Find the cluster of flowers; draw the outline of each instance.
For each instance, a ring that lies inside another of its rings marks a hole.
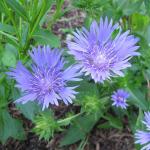
[[[49,104],[54,104],[58,106],[58,100],[63,100],[65,104],[72,103],[71,99],[76,97],[74,95],[78,93],[73,90],[77,87],[68,87],[67,84],[68,81],[80,81],[83,79],[77,78],[84,73],[92,78],[95,82],[100,82],[104,83],[104,80],[119,76],[123,77],[124,75],[121,70],[131,66],[129,60],[134,56],[140,55],[140,53],[134,51],[140,47],[135,45],[139,40],[139,38],[135,38],[131,35],[128,35],[129,31],[124,32],[126,33],[121,34],[121,26],[118,34],[114,39],[111,37],[113,32],[118,26],[118,24],[112,25],[113,23],[112,18],[109,24],[107,16],[104,22],[101,17],[99,25],[94,20],[90,27],[90,31],[89,31],[83,27],[83,33],[77,29],[75,30],[78,32],[74,32],[72,37],[73,41],[66,41],[69,49],[68,53],[75,56],[76,64],[72,65],[64,70],[63,68],[66,62],[61,55],[63,51],[58,52],[58,47],[51,51],[50,45],[41,49],[39,45],[37,50],[33,46],[33,54],[30,50],[29,53],[34,61],[30,67],[30,71],[24,67],[19,60],[16,68],[10,68],[11,72],[6,73],[13,77],[9,77],[14,79],[19,83],[15,87],[21,88],[22,94],[23,92],[23,97],[19,98],[14,102],[22,102],[24,104],[29,101],[37,100],[39,104],[43,104],[42,110],[49,107]],[[111,97],[114,102],[112,105],[120,106],[126,109],[127,104],[126,100],[130,95],[127,90],[124,93],[123,89],[119,89],[117,93],[115,92]],[[136,131],[138,132],[137,136],[142,137],[142,131]],[[149,126],[144,122],[150,130],[150,121]],[[150,137],[150,135],[145,133],[144,135]],[[142,140],[138,140],[137,143],[140,141]]]

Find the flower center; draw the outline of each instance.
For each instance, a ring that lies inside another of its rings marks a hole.
[[[123,103],[122,102],[125,100],[121,97],[118,97],[117,102]]]
[[[58,92],[63,88],[66,83],[66,81],[65,81],[59,76],[61,72],[60,70],[49,69],[48,71],[46,68],[42,70],[43,71],[37,70],[36,75],[35,76],[35,73],[30,81],[30,85],[33,87],[29,90],[32,92],[37,93],[38,96],[42,95],[49,94],[51,91]]]

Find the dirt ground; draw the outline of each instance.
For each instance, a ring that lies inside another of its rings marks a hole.
[[[0,144],[0,150],[75,150],[77,149],[79,144],[80,144],[80,141],[71,145],[66,146],[62,147],[59,147],[60,142],[62,141],[66,133],[62,132],[55,132],[54,136],[55,137],[50,139],[49,143],[47,142],[43,139],[39,141],[38,140],[38,136],[33,133],[29,132],[34,126],[34,124],[29,120],[21,114],[21,112],[17,110],[17,109],[13,103],[12,102],[9,106],[9,112],[13,118],[17,118],[23,120],[24,122],[24,128],[26,132],[27,138],[27,140],[21,141],[14,139],[10,137],[5,144],[5,145]],[[122,120],[124,126],[122,130],[118,130],[114,128],[108,130],[104,130],[96,128],[96,126],[91,130],[89,139],[84,149],[85,150],[137,150],[134,148],[133,135],[130,129],[129,124],[126,117],[125,116]],[[66,36],[62,31],[61,28],[69,28],[82,27],[83,22],[86,15],[84,11],[83,10],[79,10],[73,9],[66,13],[61,17],[59,21],[55,22],[52,26],[51,31],[61,39],[62,47],[66,47],[64,40]],[[71,105],[67,106],[62,103],[61,102],[59,107],[53,106],[52,107],[52,108],[55,112],[55,116],[58,120],[58,118],[63,118],[66,112],[67,112],[72,109],[76,113],[80,108],[76,106]],[[70,6],[71,6],[70,1],[65,1],[63,5],[62,9],[64,9]],[[104,122],[105,121],[100,119],[97,124]],[[53,6],[52,10],[54,11],[56,10],[56,6]],[[44,23],[42,27],[46,29],[46,23]],[[51,13],[50,13],[46,16],[49,17]]]

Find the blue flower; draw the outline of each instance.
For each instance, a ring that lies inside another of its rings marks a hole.
[[[82,32],[77,29],[77,33],[73,32],[74,34],[73,38],[74,42],[68,41],[66,41],[67,44],[69,49],[68,53],[74,55],[76,60],[80,63],[80,65],[82,68],[81,72],[85,72],[85,75],[90,75],[92,79],[96,82],[100,82],[104,83],[104,81],[107,77],[109,80],[112,75],[114,77],[119,76],[123,77],[124,75],[121,71],[121,70],[131,66],[131,65],[128,61],[134,56],[140,55],[140,53],[134,51],[140,47],[138,46],[134,46],[139,40],[139,38],[134,38],[133,34],[129,36],[128,35],[130,31],[127,31],[121,35],[121,27],[119,32],[115,38],[113,39],[111,36],[114,31],[118,26],[118,24],[113,25],[112,27],[113,22],[112,18],[109,24],[108,23],[108,18],[106,17],[104,24],[102,18],[100,18],[100,26],[98,26],[97,22],[94,20],[90,27],[90,32],[88,32],[83,26],[83,32]]]
[[[150,112],[146,113],[145,111],[145,120],[147,121],[141,121],[142,123],[146,125],[148,132],[137,130],[135,131],[138,133],[135,133],[135,138],[138,139],[135,143],[135,144],[140,143],[140,145],[146,144],[146,143],[150,142],[150,132],[149,134],[150,126]],[[150,143],[148,144],[141,149],[142,150],[146,150],[144,149],[149,150],[150,150]]]
[[[20,61],[17,61],[18,65],[14,68],[10,68],[11,72],[7,72],[7,74],[12,76],[14,77],[9,77],[15,79],[18,83],[15,87],[21,88],[21,89],[23,93],[23,97],[19,98],[14,102],[21,102],[22,100],[22,104],[24,104],[29,101],[33,101],[37,99],[39,104],[43,103],[43,107],[42,110],[49,107],[49,104],[54,104],[58,106],[58,99],[60,100],[62,99],[67,106],[69,101],[69,103],[73,103],[72,102],[71,98],[75,98],[74,94],[78,94],[73,90],[77,87],[67,87],[67,82],[70,81],[79,81],[83,79],[78,78],[74,78],[81,75],[81,73],[78,73],[79,68],[78,65],[71,66],[64,70],[63,69],[64,64],[68,62],[63,62],[64,58],[65,57],[61,57],[63,50],[62,50],[58,54],[58,48],[55,48],[52,52],[49,45],[48,45],[46,51],[45,49],[45,45],[41,51],[41,49],[39,45],[38,47],[38,51],[33,46],[33,53],[29,51],[30,56],[31,56],[35,63],[31,63],[30,67],[32,71],[31,72],[22,65]]]
[[[114,90],[114,95],[111,95],[112,98],[110,99],[114,101],[114,104],[113,102],[112,106],[115,105],[117,106],[115,107],[121,106],[122,110],[124,107],[126,110],[126,106],[130,106],[126,103],[126,99],[131,95],[127,93],[128,91],[127,89],[124,93],[123,89],[120,89],[116,92],[118,92],[117,94]]]

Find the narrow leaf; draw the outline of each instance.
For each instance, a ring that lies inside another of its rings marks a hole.
[[[148,111],[148,104],[146,100],[145,99],[144,95],[136,88],[132,85],[131,84],[127,84],[127,88],[130,94],[131,94],[129,98],[130,101],[136,106],[146,111]]]
[[[15,55],[11,52],[9,51],[5,51],[3,54],[2,60],[1,58],[3,64],[6,66],[11,67],[15,67],[16,65],[16,59]]]
[[[123,14],[128,16],[131,15],[138,10],[143,2],[143,0],[138,0],[138,1],[128,6],[123,10]]]
[[[52,47],[60,47],[61,45],[59,38],[52,33],[48,31],[40,29],[36,30],[35,31],[31,37],[37,41],[41,44],[46,45],[48,44]]]
[[[9,8],[11,8],[15,13],[26,21],[28,22],[30,20],[27,19],[27,15],[25,11],[21,5],[15,0],[11,1],[13,0],[5,0],[5,1]]]

